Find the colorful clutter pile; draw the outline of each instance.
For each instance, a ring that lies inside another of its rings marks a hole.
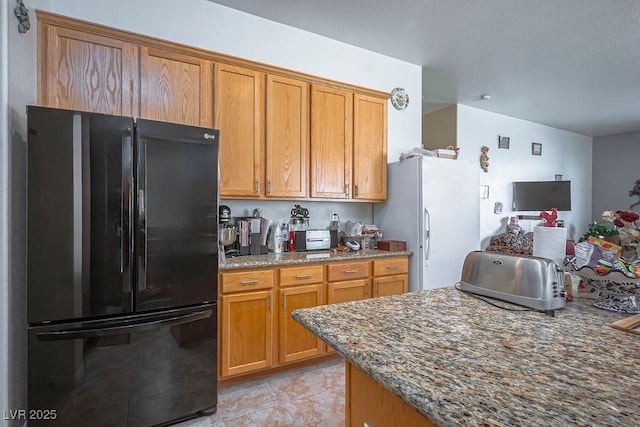
[[[595,223],[590,226],[588,231],[575,246],[575,258],[574,263],[576,268],[589,267],[599,274],[605,274],[612,270],[620,271],[627,277],[636,278],[640,277],[640,229],[636,222],[640,217],[635,211],[605,211],[602,215],[603,219],[614,224],[615,228],[609,228]]]

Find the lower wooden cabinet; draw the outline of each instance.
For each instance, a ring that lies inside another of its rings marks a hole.
[[[221,377],[229,376],[268,368],[272,366],[274,317],[273,310],[273,290],[225,295],[221,296],[221,336],[220,340],[221,358]]]
[[[298,286],[280,289],[279,323],[279,363],[286,363],[311,357],[323,353],[324,347],[324,343],[300,324],[292,318],[291,314],[294,310],[322,305],[322,283]]]
[[[407,292],[408,280],[408,256],[333,262],[267,268],[251,268],[223,271],[219,275],[219,351],[220,375],[222,379],[252,374],[332,353],[332,349],[292,318],[292,312],[298,309],[327,304],[339,303]]]
[[[380,297],[384,296],[402,294],[407,292],[408,284],[408,277],[405,273],[404,275],[386,276],[373,279],[373,297]]]
[[[360,279],[348,281],[332,282],[327,284],[327,304],[346,302],[359,300],[367,298],[370,296],[368,281],[367,279]]]
[[[399,257],[397,258],[391,258],[377,259],[373,261],[372,297],[379,297],[406,293],[408,290],[408,257]]]

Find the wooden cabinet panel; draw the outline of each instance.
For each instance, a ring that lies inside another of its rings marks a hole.
[[[370,275],[369,261],[356,261],[358,262],[336,263],[332,263],[327,265],[328,275],[328,281],[349,280],[351,279],[366,278]]]
[[[370,293],[369,288],[370,288],[368,279],[360,279],[356,280],[333,282],[327,283],[327,304],[355,301],[369,298]],[[332,353],[336,352],[329,345],[325,344],[325,348],[327,352]]]
[[[369,297],[369,281],[366,279],[360,279],[356,280],[327,283],[327,303],[329,304],[361,300]]]
[[[136,114],[135,103],[135,87],[137,83],[137,47],[131,43],[74,30],[52,26],[45,24],[39,24],[39,104],[45,106],[126,116]]]
[[[423,427],[434,427],[436,426],[391,392],[387,390],[365,373],[349,362],[346,362],[346,385],[345,396],[346,426],[350,427],[373,426],[400,426]]]
[[[306,197],[308,193],[308,186],[309,116],[309,84],[302,81],[278,76],[268,75],[266,93],[267,104],[266,111],[266,161],[265,165],[266,181],[266,197]]]
[[[405,293],[408,291],[408,274],[403,274],[401,275],[387,276],[377,277],[373,279],[373,296],[378,297],[392,295],[397,295]]]
[[[258,269],[254,270],[250,270],[237,272],[225,272],[220,275],[221,289],[223,293],[249,291],[251,290],[266,289],[272,288],[274,284],[274,273],[272,269]]]
[[[313,284],[280,289],[279,324],[279,363],[286,363],[318,355],[322,353],[324,348],[324,343],[309,331],[292,318],[291,313],[297,309],[316,306],[322,304],[322,284]]]
[[[221,296],[221,328],[220,347],[221,359],[220,363],[222,377],[268,368],[272,365],[273,349],[273,329],[274,319],[272,307],[273,291],[260,291],[226,295]]]
[[[290,267],[280,269],[280,286],[290,286],[313,283],[323,283],[323,265],[312,265],[314,266]]]
[[[222,64],[215,64],[214,77],[215,86],[214,97],[214,127],[220,130],[220,151],[219,155],[220,173],[220,197],[258,197],[264,194],[264,181],[261,170],[264,140],[264,84],[265,77],[263,73],[239,67]]]
[[[354,97],[354,128],[353,151],[353,199],[384,201],[387,196],[387,100],[374,97],[357,94]]]
[[[140,117],[153,120],[165,121],[190,125],[206,127],[212,127],[213,123],[212,108],[212,62],[198,58],[163,50],[150,48],[143,46],[140,50],[141,92],[140,111]]]
[[[353,94],[348,91],[317,85],[312,85],[311,94],[311,197],[324,198],[337,198],[341,199],[350,198],[350,192],[352,168],[353,128]]]
[[[395,275],[408,272],[408,257],[402,257],[400,258],[389,258],[377,259],[373,261],[373,275],[377,276],[394,274]]]

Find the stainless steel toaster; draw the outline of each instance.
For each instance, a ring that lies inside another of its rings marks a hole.
[[[473,251],[466,256],[463,266],[460,283],[461,290],[502,300],[534,309],[553,315],[555,310],[565,307],[564,274],[553,260],[532,256],[493,252]]]

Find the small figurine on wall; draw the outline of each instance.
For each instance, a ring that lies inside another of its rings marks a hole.
[[[489,161],[488,163],[489,158],[487,154],[489,150],[490,149],[486,146],[482,146],[481,151],[483,152],[482,153],[480,157],[480,165],[484,172],[488,172]]]
[[[553,207],[550,213],[545,211],[540,212],[539,217],[544,219],[545,220],[544,227],[555,227],[555,221],[557,218],[557,209]]]
[[[632,190],[628,192],[630,197],[631,197],[635,195],[639,197],[640,197],[640,180],[636,180],[635,184]],[[640,205],[640,199],[639,201],[630,205],[629,210],[633,210],[634,206]]]

